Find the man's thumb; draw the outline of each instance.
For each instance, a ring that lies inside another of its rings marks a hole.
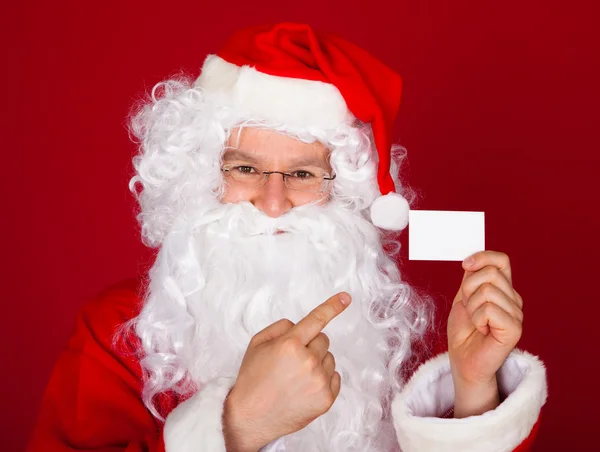
[[[259,332],[254,336],[251,343],[255,346],[259,345],[277,338],[284,334],[292,328],[295,324],[287,319],[282,319],[268,326]]]

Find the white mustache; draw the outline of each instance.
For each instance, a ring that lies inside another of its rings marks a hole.
[[[264,235],[271,236],[278,236],[284,233],[309,234],[317,227],[323,229],[323,223],[320,219],[328,207],[311,204],[296,207],[277,218],[270,217],[249,202],[244,202],[233,204],[226,204],[219,207],[218,219],[212,218],[211,224],[207,225],[207,233],[214,235],[221,235],[226,234],[232,238],[247,238]],[[202,215],[207,218],[205,211]]]

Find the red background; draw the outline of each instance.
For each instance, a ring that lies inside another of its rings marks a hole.
[[[3,317],[1,342],[9,355],[1,376],[3,451],[21,450],[27,439],[51,368],[73,327],[76,313],[84,302],[107,285],[146,270],[152,256],[140,243],[133,215],[133,201],[127,189],[133,145],[129,141],[125,125],[129,106],[157,81],[182,69],[196,74],[207,52],[215,51],[231,32],[245,25],[287,20],[300,21],[341,34],[368,49],[404,75],[405,88],[396,139],[409,149],[408,181],[424,195],[418,209],[486,211],[487,248],[508,252],[513,262],[515,286],[525,300],[525,332],[520,346],[542,357],[548,366],[550,393],[536,451],[593,450],[600,403],[596,383],[598,372],[598,248],[593,242],[599,225],[595,210],[598,206],[598,50],[591,7],[579,2],[506,1],[502,2],[394,1],[277,1],[173,2],[123,1],[119,3],[31,0],[12,5],[2,28],[4,96],[2,129],[3,176],[0,180],[3,205]],[[433,293],[438,300],[441,325],[463,274],[458,263],[404,262],[404,270],[411,282]]]

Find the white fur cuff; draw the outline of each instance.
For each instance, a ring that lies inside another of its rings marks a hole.
[[[447,352],[423,364],[409,381],[401,393],[396,396],[392,405],[392,413],[399,442],[404,452],[423,451],[433,452],[442,451],[446,452],[459,451],[464,452],[511,451],[527,438],[538,418],[547,396],[546,372],[543,364],[538,358],[526,352],[515,350],[510,355],[498,373],[498,380],[500,391],[507,396],[503,403],[496,409],[483,414],[462,419],[446,419],[438,418],[454,406],[454,389]]]
[[[226,452],[222,426],[222,416],[224,402],[235,380],[227,378],[220,378],[208,384],[199,392],[175,408],[166,418],[163,434],[166,452]]]

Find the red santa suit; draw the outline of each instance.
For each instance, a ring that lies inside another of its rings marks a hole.
[[[372,223],[384,229],[401,230],[407,223],[408,203],[396,192],[390,172],[391,130],[400,101],[401,81],[396,73],[363,50],[337,37],[318,35],[305,25],[283,24],[276,26],[245,30],[234,36],[219,55],[210,55],[195,86],[206,92],[218,93],[224,104],[269,122],[290,124],[307,129],[331,129],[340,124],[352,125],[357,119],[371,125],[378,158],[377,181],[381,195],[371,206]],[[46,452],[76,450],[119,451],[224,451],[225,447],[221,421],[224,401],[235,381],[226,378],[210,381],[185,401],[172,393],[162,394],[158,402],[160,414],[166,419],[164,425],[151,414],[142,401],[143,378],[135,341],[127,347],[115,347],[113,340],[118,328],[137,315],[141,307],[138,285],[133,282],[107,292],[85,307],[80,315],[75,333],[57,363],[45,394],[29,450]],[[533,441],[547,392],[544,367],[537,358],[525,352],[513,351],[497,374],[500,390],[505,398],[498,408],[482,415],[461,419],[443,418],[453,406],[453,386],[448,356],[443,354],[423,364],[394,399],[391,408],[397,438],[402,451],[526,451]],[[265,447],[264,451],[285,451],[283,440],[277,440]]]
[[[226,451],[221,422],[224,401],[233,383],[230,379],[219,379],[209,384],[184,402],[172,393],[159,399],[159,410],[166,419],[164,425],[152,415],[141,400],[142,375],[135,344],[114,343],[115,335],[120,327],[138,313],[141,305],[138,281],[130,281],[106,292],[84,307],[78,319],[75,332],[57,362],[46,390],[28,452],[63,452],[80,450],[142,452]],[[498,373],[499,387],[505,399],[497,408],[482,415],[462,419],[442,418],[453,406],[453,387],[447,355],[442,354],[425,363],[419,368],[392,404],[392,413],[399,443],[403,452],[444,451],[529,451],[538,428],[541,409],[546,397],[545,369],[539,360],[526,352],[514,351]],[[269,452],[285,450],[282,442],[276,441],[262,449]]]

